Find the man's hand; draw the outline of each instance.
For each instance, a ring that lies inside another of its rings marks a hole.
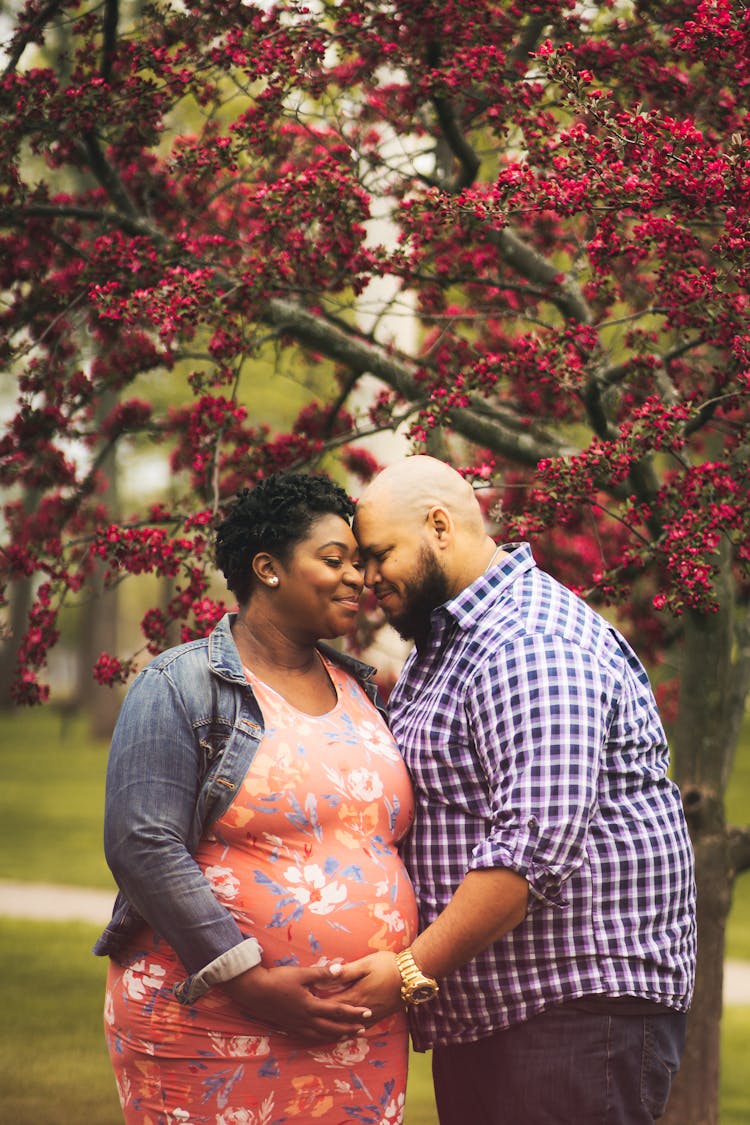
[[[337,974],[336,978],[342,991],[338,992],[336,998],[349,1004],[366,1006],[373,1014],[368,1022],[377,1022],[396,1011],[402,1006],[400,991],[402,982],[396,962],[396,954],[386,951],[381,951],[343,965]]]
[[[311,1043],[324,1043],[362,1033],[366,1022],[370,1022],[372,1012],[367,1006],[340,995],[336,972],[339,966],[304,968],[286,966],[267,968],[259,965],[226,982],[221,986],[234,1002],[251,1016],[295,1037]]]

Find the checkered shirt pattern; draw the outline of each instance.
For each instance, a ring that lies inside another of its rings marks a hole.
[[[523,874],[530,886],[530,910],[519,927],[442,982],[439,998],[412,1010],[412,1031],[416,1049],[479,1039],[526,1019],[553,1004],[593,994],[636,996],[686,1011],[692,994],[696,943],[693,856],[678,789],[667,777],[668,747],[646,672],[623,637],[579,598],[536,567],[528,544],[509,544],[506,558],[433,613],[429,639],[411,652],[389,702],[392,727],[412,774],[416,800],[415,822],[402,850],[420,902],[420,928],[435,920],[468,870],[501,867]]]

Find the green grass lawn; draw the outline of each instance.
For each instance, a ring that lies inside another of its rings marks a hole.
[[[0,919],[0,962],[4,967],[4,1002],[0,1007],[0,1121],[20,1125],[119,1125],[122,1120],[103,1039],[101,1011],[106,964],[89,953],[98,929],[87,924],[47,923]],[[55,713],[45,708],[0,717],[0,743],[5,777],[0,792],[0,878],[32,882],[56,882],[107,889],[113,885],[102,854],[101,833],[106,744],[92,744],[80,718],[64,725]],[[725,1010],[722,1033],[721,1125],[746,1125],[750,1119],[750,1096],[746,1075],[750,1046],[750,1007],[732,1007]],[[410,1073],[405,1125],[436,1125],[429,1055],[413,1055]],[[728,956],[750,960],[750,875],[745,874],[736,885],[727,943]],[[728,819],[738,823],[750,820],[750,752],[739,756],[728,796]],[[744,744],[750,746],[750,729]]]
[[[64,722],[50,709],[22,709],[0,717],[0,754],[3,766],[3,783],[0,789],[0,878],[33,882],[47,882],[106,888],[114,886],[102,851],[103,796],[107,754],[107,743],[94,743],[88,738],[83,718]]]

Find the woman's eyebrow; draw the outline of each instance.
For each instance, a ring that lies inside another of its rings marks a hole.
[[[332,540],[325,543],[320,546],[318,550],[323,550],[327,549],[331,547],[337,547],[344,551],[345,551],[350,549],[349,545],[339,541]]]

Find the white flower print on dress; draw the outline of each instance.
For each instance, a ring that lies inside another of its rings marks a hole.
[[[284,874],[285,879],[293,885],[288,889],[301,905],[306,906],[313,914],[329,914],[348,897],[345,885],[335,880],[327,884],[324,870],[317,864],[306,864],[302,868],[288,867]]]
[[[369,1053],[369,1044],[364,1036],[355,1036],[337,1042],[325,1050],[309,1050],[312,1057],[322,1065],[331,1068],[347,1068],[365,1059]]]
[[[145,997],[147,990],[155,990],[162,987],[165,975],[165,969],[157,964],[150,964],[147,969],[145,959],[140,959],[132,964],[123,974],[123,986],[129,998],[140,1001]]]
[[[233,901],[239,893],[239,881],[229,867],[210,866],[205,869],[204,874],[217,898],[223,901]]]
[[[266,1056],[270,1053],[270,1042],[268,1036],[226,1036],[216,1033],[209,1033],[209,1038],[214,1048],[215,1053],[223,1057],[253,1057],[258,1058]]]
[[[270,1095],[262,1101],[257,1110],[244,1107],[228,1107],[215,1116],[215,1125],[269,1125],[273,1116],[274,1096]]]
[[[399,933],[404,931],[405,925],[403,914],[397,910],[389,910],[385,903],[376,903],[372,912],[374,916],[384,923],[390,933]]]
[[[324,770],[338,792],[349,799],[359,802],[374,802],[383,796],[383,784],[380,775],[372,771],[362,768],[355,769],[348,772],[334,769],[324,764]]]
[[[382,1118],[378,1125],[400,1125],[403,1119],[405,1104],[405,1095],[402,1093],[388,1103],[386,1107]]]
[[[115,1075],[116,1085],[120,1102],[123,1108],[129,1105],[132,1097],[132,1084],[128,1073],[124,1071]]]
[[[398,761],[401,757],[392,735],[384,723],[377,723],[369,721],[362,721],[357,724],[357,731],[364,747],[370,752],[381,756],[391,761]]]
[[[348,775],[347,780],[349,793],[354,799],[367,802],[374,801],[381,797],[383,793],[383,784],[380,776],[375,772],[363,769],[354,769]]]
[[[113,1026],[115,1021],[114,1006],[114,1000],[108,989],[105,995],[104,1012],[104,1021],[109,1027]]]

